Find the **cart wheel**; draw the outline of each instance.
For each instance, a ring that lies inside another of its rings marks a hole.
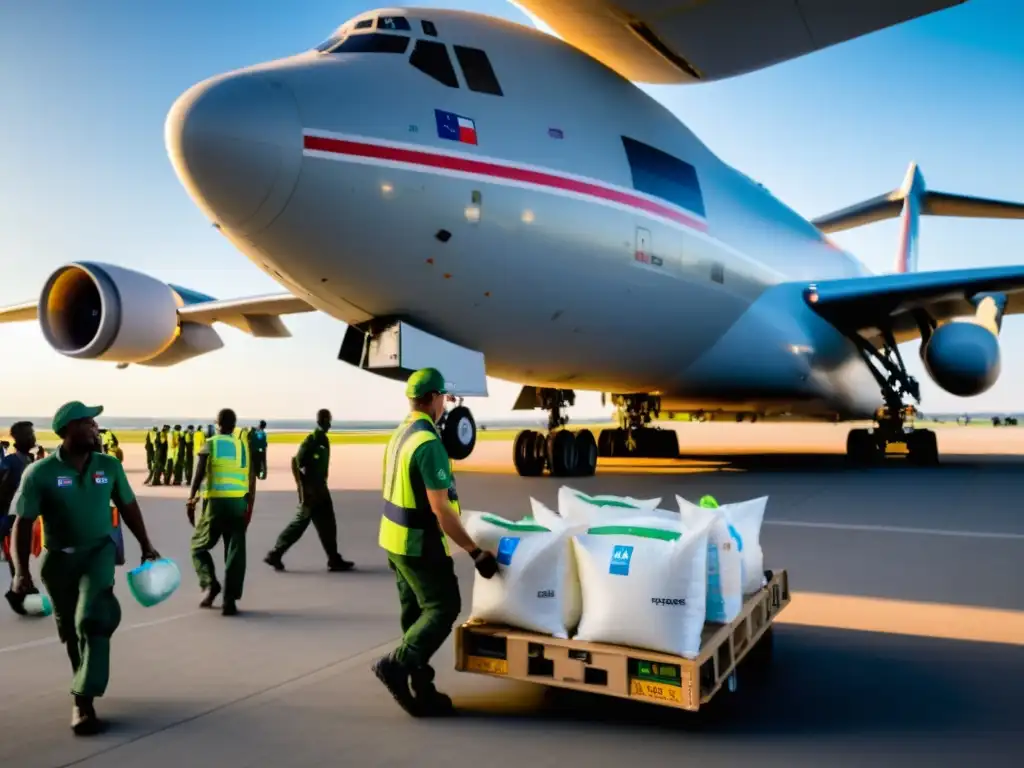
[[[771,671],[774,647],[774,640],[773,627],[769,626],[741,663],[742,670],[741,675],[745,681],[755,682],[765,680]]]

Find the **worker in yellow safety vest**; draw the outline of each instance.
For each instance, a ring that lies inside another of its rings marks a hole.
[[[218,581],[210,552],[223,536],[226,550],[224,593],[222,612],[225,616],[237,615],[237,601],[241,599],[246,566],[246,531],[251,513],[256,474],[252,472],[248,445],[233,434],[236,424],[235,411],[223,408],[218,415],[219,433],[206,441],[199,452],[197,465],[186,507],[189,521],[195,530],[191,542],[192,561],[204,594],[200,604],[201,608],[210,608],[223,589]],[[202,511],[197,521],[195,512],[201,486],[203,501]]]
[[[374,672],[400,706],[413,716],[446,714],[453,708],[450,698],[436,690],[429,661],[448,637],[461,609],[459,587],[446,535],[470,555],[479,573],[488,580],[499,571],[494,553],[481,549],[462,525],[451,462],[435,426],[445,409],[448,386],[439,370],[430,367],[411,374],[406,387],[411,413],[392,435],[385,453],[383,481],[383,513],[380,524],[379,545],[386,551],[390,568],[396,577],[399,597],[402,640],[397,650],[373,664]]]

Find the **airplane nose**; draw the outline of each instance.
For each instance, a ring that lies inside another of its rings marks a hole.
[[[165,140],[169,156],[179,178],[190,194],[211,219],[225,228],[241,234],[252,234],[269,225],[286,206],[297,181],[302,159],[302,128],[295,97],[288,87],[263,72],[244,72],[210,79],[193,87],[180,96],[169,112],[165,126]]]

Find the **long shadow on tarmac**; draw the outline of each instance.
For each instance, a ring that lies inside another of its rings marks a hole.
[[[939,467],[921,467],[910,464],[904,456],[893,455],[878,463],[867,467],[852,466],[843,454],[780,453],[761,453],[695,454],[681,453],[679,462],[706,466],[706,471],[725,470],[755,472],[791,472],[795,471],[812,473],[829,472],[903,471],[930,472],[951,469],[966,469],[979,470],[993,468],[1005,470],[1007,463],[1021,463],[1024,459],[1020,454],[949,455],[941,456]],[[640,472],[657,466],[664,467],[664,463],[656,465],[639,459],[623,465]]]
[[[462,721],[486,720],[489,728],[499,721],[504,727],[535,726],[537,722],[604,724],[621,729],[682,732],[692,736],[909,736],[945,736],[1020,733],[1018,704],[1024,694],[1024,654],[1016,647],[807,627],[779,626],[777,631],[773,669],[766,681],[745,686],[741,677],[735,695],[723,689],[711,703],[695,713],[602,696],[538,687],[537,691],[503,699],[456,697]]]

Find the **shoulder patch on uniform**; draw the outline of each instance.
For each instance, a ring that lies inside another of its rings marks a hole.
[[[58,476],[56,482],[57,488],[64,487],[68,487],[72,485],[72,478],[64,476]]]
[[[447,471],[442,468],[437,470],[437,476],[439,480],[444,480],[447,476]]]

